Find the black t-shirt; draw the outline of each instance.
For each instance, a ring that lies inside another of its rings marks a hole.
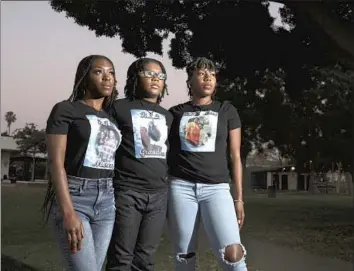
[[[192,182],[209,183],[211,184],[229,182],[230,178],[227,159],[228,135],[230,130],[236,129],[241,127],[241,122],[238,113],[234,106],[227,102],[221,103],[217,101],[213,101],[210,105],[196,106],[189,102],[172,107],[170,110],[174,118],[169,138],[170,146],[171,144],[169,159],[169,172],[171,176],[177,177]]]
[[[134,100],[124,99],[119,99],[113,103],[111,114],[118,124],[122,133],[122,142],[116,153],[116,160],[115,187],[118,189],[132,189],[138,191],[155,191],[161,189],[167,188],[167,161],[166,156],[169,149],[168,140],[168,135],[172,121],[172,114],[157,104],[138,99]]]
[[[105,111],[97,111],[91,107],[79,101],[72,102],[68,101],[63,101],[56,104],[53,108],[47,121],[47,125],[46,130],[47,134],[54,134],[67,135],[67,140],[65,160],[64,166],[67,174],[78,177],[95,179],[98,178],[106,178],[113,177],[114,173],[114,165],[115,153],[121,141],[121,134],[114,121]]]

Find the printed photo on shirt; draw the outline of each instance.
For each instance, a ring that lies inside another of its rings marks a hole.
[[[105,169],[110,170],[114,169],[115,156],[115,152],[120,144],[121,142],[121,134],[117,127],[107,118],[100,118],[94,115],[86,115],[91,127],[91,131],[89,141],[85,155],[84,161],[83,165],[87,167],[99,169]]]
[[[132,121],[134,137],[135,153],[136,158],[161,158],[165,159],[167,150],[166,141],[167,140],[168,128],[166,123],[166,119],[164,115],[152,111],[133,109],[135,110],[131,110]]]
[[[188,112],[184,113],[181,119],[180,124],[179,131],[181,144],[181,148],[183,151],[196,152],[215,152],[215,143],[217,130],[218,118],[218,113],[213,111],[199,111],[197,112]]]

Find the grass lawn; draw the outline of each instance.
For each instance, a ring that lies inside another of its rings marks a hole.
[[[320,195],[278,194],[278,198],[267,198],[266,195],[246,199],[245,210],[246,216],[244,228],[242,232],[248,235],[274,243],[287,246],[297,250],[304,250],[316,255],[349,261],[353,261],[354,246],[354,229],[353,198],[345,196],[327,195]]]
[[[296,249],[304,249],[312,253],[346,260],[350,260],[353,254],[354,230],[354,219],[351,199],[342,197],[323,197],[293,196],[287,195],[272,199],[260,196],[246,198],[246,223],[242,232],[246,234],[272,242],[290,246]],[[2,253],[27,264],[40,270],[61,270],[59,254],[49,226],[43,227],[39,211],[43,198],[45,190],[44,186],[31,187],[33,186],[16,185],[16,187],[2,185]],[[157,271],[173,271],[173,254],[167,233],[162,240],[158,253]],[[208,248],[206,238],[202,235],[198,256],[199,271],[215,271],[220,270],[214,257]],[[2,270],[31,270],[25,267],[21,269],[4,269],[5,261],[2,265]],[[250,271],[255,271],[256,269],[250,268]]]
[[[61,270],[61,262],[56,244],[53,238],[50,225],[44,227],[41,218],[39,211],[42,203],[45,191],[44,186],[30,186],[20,185],[12,186],[2,185],[1,189],[2,197],[2,229],[1,233],[2,241],[2,255],[5,255],[29,265],[35,268],[35,270],[47,270],[54,271]],[[173,254],[169,239],[166,233],[161,243],[158,253],[156,271],[173,271]],[[198,265],[200,271],[214,271],[221,270],[208,247],[202,244],[198,252]],[[21,268],[12,266],[19,265],[6,257],[2,259],[2,270],[32,270],[25,266]],[[11,268],[6,269],[4,264],[11,265]],[[253,268],[249,271],[255,271]]]

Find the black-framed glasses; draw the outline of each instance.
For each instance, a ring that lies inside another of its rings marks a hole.
[[[159,71],[159,73],[152,71],[146,70],[139,72],[139,75],[144,77],[151,78],[156,77],[161,80],[166,80],[167,76],[165,73],[160,73]]]

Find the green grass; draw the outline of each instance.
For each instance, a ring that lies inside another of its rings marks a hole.
[[[276,198],[268,198],[264,195],[246,200],[245,210],[246,214],[246,221],[242,232],[259,239],[282,245],[288,246],[296,250],[304,250],[316,255],[350,261],[353,259],[354,228],[353,199],[345,196],[315,195],[284,194],[280,195]]]
[[[48,270],[52,271],[61,270],[61,261],[55,241],[52,234],[50,224],[44,228],[39,210],[41,206],[45,191],[44,186],[39,186],[33,187],[30,185],[20,185],[12,186],[2,185],[2,198],[2,254],[40,270]],[[171,245],[167,234],[165,234],[160,245],[157,255],[157,260],[156,271],[169,271],[173,270],[173,254]],[[198,252],[198,262],[199,270],[221,270],[211,252],[207,246],[202,245]],[[5,269],[3,264],[3,270],[30,270],[25,267],[21,268]],[[15,266],[9,259],[4,264]],[[19,263],[15,265],[19,266]]]
[[[346,197],[324,196],[283,195],[273,199],[269,199],[264,196],[256,196],[246,199],[246,221],[242,233],[264,240],[283,245],[290,246],[295,249],[306,250],[314,254],[351,261],[353,255],[354,229],[354,220],[352,199]],[[14,186],[2,185],[2,254],[6,255],[40,270],[62,270],[58,249],[53,237],[50,226],[44,228],[39,211],[43,198],[45,190],[44,186],[18,185]],[[173,271],[173,254],[168,234],[165,234],[159,248],[156,271]],[[201,232],[200,245],[198,251],[198,266],[201,271],[213,270],[214,271],[221,270],[208,247],[205,236]],[[31,270],[24,268],[5,269],[2,262],[2,270]]]

